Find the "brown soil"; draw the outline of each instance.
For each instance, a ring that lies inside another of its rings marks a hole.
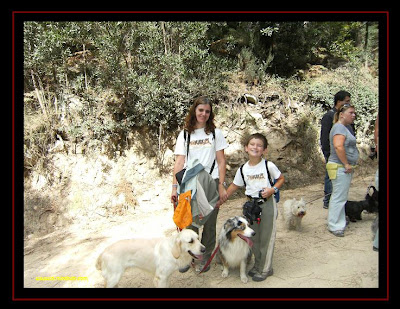
[[[378,288],[378,253],[372,250],[372,238],[371,225],[375,217],[375,214],[363,214],[363,220],[348,225],[343,238],[335,237],[327,231],[326,222],[328,210],[322,208],[323,184],[316,184],[281,192],[281,200],[278,205],[280,212],[283,203],[286,199],[303,197],[307,202],[322,197],[306,205],[307,213],[303,220],[302,231],[285,231],[282,218],[278,216],[277,236],[273,263],[274,275],[262,282],[255,282],[250,279],[246,285],[240,281],[238,270],[231,270],[227,278],[221,278],[221,266],[212,261],[209,272],[199,275],[192,269],[185,273],[176,272],[171,277],[171,287],[222,288],[240,287],[251,288],[259,287],[288,288]],[[108,217],[95,212],[90,216],[58,229],[47,235],[38,237],[33,234],[26,237],[24,245],[24,287],[34,288],[47,287],[59,288],[64,287],[103,287],[103,278],[95,267],[96,260],[100,252],[108,245],[120,239],[135,237],[145,237],[168,236],[176,232],[172,219],[172,208],[169,202],[169,191],[157,196],[156,201],[143,201],[133,209],[128,209],[125,214]],[[152,276],[138,269],[130,269],[125,272],[118,287],[140,288],[152,287]],[[230,217],[241,214],[241,208],[244,198],[228,200],[221,208],[217,220],[218,229]],[[355,177],[352,181],[349,200],[362,200],[369,184],[373,183],[373,177]],[[59,280],[41,281],[38,277],[84,277],[88,280]]]

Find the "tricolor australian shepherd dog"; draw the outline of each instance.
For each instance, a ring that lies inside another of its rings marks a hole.
[[[227,220],[223,226],[219,235],[218,241],[219,243],[219,248],[218,255],[223,267],[222,277],[227,277],[229,273],[229,268],[232,268],[240,266],[240,278],[243,283],[247,283],[248,279],[246,273],[246,266],[248,257],[251,255],[251,246],[254,244],[250,238],[255,235],[254,230],[250,228],[248,222],[245,218],[236,216]]]

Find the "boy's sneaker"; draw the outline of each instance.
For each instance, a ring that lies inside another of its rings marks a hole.
[[[252,280],[258,282],[266,280],[266,278],[273,275],[273,269],[270,269],[269,271],[261,273],[256,273],[252,278]]]
[[[252,277],[258,273],[259,273],[258,269],[254,266],[248,273],[248,276]]]

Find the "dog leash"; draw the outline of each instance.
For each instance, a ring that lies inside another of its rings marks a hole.
[[[313,202],[321,198],[323,198],[328,195],[332,194],[333,193],[328,193],[321,197],[318,197],[310,201],[307,201],[306,204],[312,203]],[[369,194],[369,189],[370,191],[371,187],[375,187],[373,185],[369,185],[367,189],[367,194]]]
[[[199,273],[200,274],[209,266],[215,255],[218,251],[220,246],[218,245],[205,265]]]
[[[310,201],[308,201],[304,204],[308,204],[313,202],[321,198],[323,198],[327,196],[327,195],[331,195],[333,193],[329,193],[322,196],[323,197],[318,197]]]

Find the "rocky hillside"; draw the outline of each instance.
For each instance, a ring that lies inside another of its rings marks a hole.
[[[106,217],[113,216],[122,216],[138,207],[142,210],[168,207],[174,157],[173,153],[175,141],[178,131],[169,136],[163,132],[157,144],[151,141],[145,129],[129,134],[126,147],[118,151],[106,144],[83,152],[84,146],[60,139],[51,147],[47,156],[46,170],[33,170],[25,179],[25,235],[44,234],[66,225],[75,220],[85,220],[94,216]],[[323,182],[324,173],[324,160],[319,148],[319,122],[323,113],[322,109],[313,108],[310,104],[285,97],[286,93],[273,90],[264,93],[260,87],[247,88],[246,84],[235,84],[240,86],[230,92],[232,97],[225,102],[219,103],[216,110],[217,127],[221,128],[230,146],[226,151],[228,183],[232,180],[237,169],[247,158],[243,145],[243,139],[249,134],[262,131],[267,137],[269,142],[268,159],[276,163],[287,179],[283,189],[291,189],[313,183]],[[368,158],[370,143],[365,142],[366,138],[360,138],[359,148],[361,153],[361,173],[369,173],[371,164],[377,164]]]

